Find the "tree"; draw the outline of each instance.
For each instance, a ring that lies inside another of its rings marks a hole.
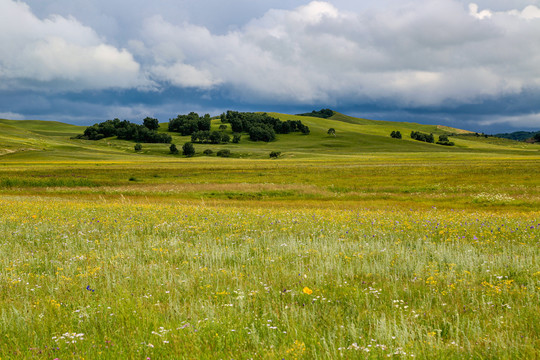
[[[327,134],[330,135],[334,136],[334,137],[336,136],[336,132],[334,128],[330,128],[329,130],[328,128]]]
[[[241,139],[241,135],[239,134],[233,134],[233,138],[232,142],[235,143],[239,143]]]
[[[401,139],[402,139],[402,133],[401,135],[400,131],[392,131],[390,135],[392,138]],[[411,136],[412,138],[412,133]]]
[[[182,151],[184,156],[186,156],[190,157],[194,155],[195,155],[195,150],[193,144],[190,142],[186,142],[182,147]]]
[[[539,132],[535,134],[533,138],[534,138],[536,142],[540,142],[540,132]]]
[[[439,142],[447,142],[449,141],[448,136],[449,135],[440,135],[439,138]]]
[[[159,127],[159,123],[158,119],[147,117],[143,120],[143,125],[150,130],[157,130]]]
[[[223,131],[227,129],[227,125],[223,124],[222,123],[219,127],[219,130]]]
[[[281,152],[273,151],[269,154],[270,159],[271,158],[278,158],[281,154]]]
[[[179,151],[176,146],[175,144],[171,144],[169,150],[170,148],[170,153],[173,154],[178,154],[179,152]]]
[[[221,142],[222,136],[220,132],[216,131],[212,131],[209,135],[209,139],[212,144],[218,144]]]
[[[221,142],[226,143],[230,142],[230,136],[228,134],[224,133],[223,133],[221,137]]]
[[[142,145],[140,143],[136,143],[134,147],[134,150],[138,152],[142,150]]]

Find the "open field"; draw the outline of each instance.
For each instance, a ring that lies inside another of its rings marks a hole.
[[[539,233],[539,212],[505,212],[428,209],[327,209],[325,203],[310,207],[269,207],[260,202],[246,206],[185,204],[169,200],[81,200],[66,198],[4,196],[0,202],[2,314],[0,321],[3,338],[0,347],[2,358],[236,358],[376,358],[388,356],[426,358],[534,358],[540,347],[538,315],[540,302]]]
[[[199,154],[193,158],[169,155],[165,144],[143,144],[143,153],[135,153],[131,142],[107,139],[95,142],[69,139],[83,128],[57,123],[0,121],[0,245],[0,358],[87,359],[197,359],[427,358],[535,358],[540,350],[540,247],[539,145],[457,136],[455,148],[388,138],[389,130],[438,132],[451,130],[414,124],[376,122],[339,116],[335,120],[303,118],[313,132],[308,136],[292,134],[280,137],[277,142],[195,146]],[[228,159],[199,155],[203,148],[229,148],[236,157]],[[272,149],[285,154],[275,161],[267,158]],[[325,134],[330,124],[336,129],[336,138]],[[187,140],[175,135],[175,144]]]

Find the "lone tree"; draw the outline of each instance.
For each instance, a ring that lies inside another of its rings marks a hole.
[[[401,135],[400,131],[392,131],[390,135],[392,138],[401,139],[402,139],[402,133]]]
[[[186,142],[182,147],[183,155],[186,156],[190,157],[194,155],[195,155],[195,150],[193,144],[190,142]]]
[[[330,135],[334,136],[334,137],[336,136],[336,132],[334,128],[330,128],[329,130],[328,128],[327,134]]]
[[[147,117],[143,120],[143,125],[150,130],[157,130],[159,127],[159,123],[158,119]]]
[[[175,144],[171,144],[169,150],[170,148],[170,153],[173,154],[178,154],[179,152],[179,151],[176,146]]]
[[[142,150],[142,145],[140,143],[136,143],[134,147],[134,149],[137,153],[138,152]]]

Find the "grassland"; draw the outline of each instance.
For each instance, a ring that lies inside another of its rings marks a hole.
[[[448,134],[455,130],[415,124],[380,122],[337,115],[332,119],[300,118],[311,128],[311,135],[280,135],[277,142],[216,145],[195,145],[198,155],[192,159],[168,154],[167,145],[143,145],[143,153],[134,153],[132,143],[108,138],[95,142],[69,139],[83,128],[57,123],[0,121],[0,200],[0,358],[87,359],[152,359],[205,358],[209,359],[446,358],[535,358],[540,350],[539,324],[540,302],[540,194],[538,145],[488,141],[471,136],[457,137],[453,148],[421,143],[408,139],[411,130]],[[229,148],[236,158],[225,159],[200,155],[204,148]],[[402,142],[387,136],[394,129],[406,135]],[[285,153],[277,160],[267,159],[271,150]],[[328,127],[336,128],[336,137],[326,135]],[[174,137],[175,144],[182,144],[188,138]],[[286,120],[295,116],[276,114]]]

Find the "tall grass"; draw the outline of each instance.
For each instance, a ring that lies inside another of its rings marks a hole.
[[[0,200],[0,300],[1,358],[124,358],[128,359],[229,358],[370,358],[393,357],[442,358],[534,358],[540,349],[538,314],[540,310],[540,270],[539,265],[540,213],[514,211],[504,214],[487,211],[417,210],[398,208],[385,210],[304,208],[298,206],[288,209],[263,207],[188,205],[165,201],[144,202],[125,199],[112,202],[5,196]]]

